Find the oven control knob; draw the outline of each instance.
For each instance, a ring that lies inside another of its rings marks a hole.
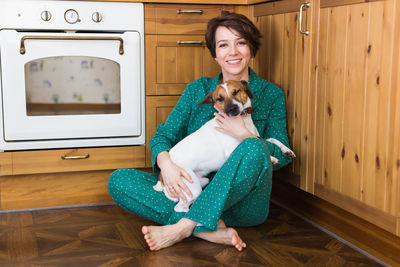
[[[46,10],[42,12],[41,15],[41,19],[44,21],[50,21],[52,16],[50,12]]]
[[[97,23],[101,22],[103,18],[102,17],[101,13],[99,12],[94,12],[92,15],[92,20]]]

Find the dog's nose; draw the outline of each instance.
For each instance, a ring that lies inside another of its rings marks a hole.
[[[227,115],[232,117],[235,116],[239,115],[240,112],[239,107],[238,105],[234,104],[230,104],[226,107],[225,112]]]

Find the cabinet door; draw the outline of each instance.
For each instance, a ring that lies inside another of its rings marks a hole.
[[[203,76],[212,77],[216,76],[220,71],[219,66],[211,56],[205,44],[204,35],[146,35],[146,95],[180,95],[183,91],[188,83]]]
[[[263,35],[262,46],[255,61],[254,67],[257,73],[266,80],[275,84],[284,90],[286,96],[287,114],[287,125],[290,144],[297,156],[291,165],[284,169],[292,174],[286,176],[291,183],[307,191],[312,191],[313,175],[312,168],[313,134],[309,124],[313,119],[314,94],[309,90],[310,76],[311,39],[314,33],[311,22],[312,18],[310,10],[312,6],[312,1],[310,9],[304,6],[302,14],[302,22],[301,26],[303,31],[308,30],[310,35],[301,34],[299,31],[300,7],[305,1],[299,1],[287,0],[262,4],[254,7],[254,20]]]
[[[317,94],[316,159],[315,194],[360,216],[371,221],[392,232],[396,230],[396,219],[399,215],[398,188],[399,144],[399,92],[400,86],[398,81],[399,71],[399,7],[395,0],[379,1],[364,3],[366,1],[333,1],[321,0],[319,14],[319,41],[314,48],[318,53],[318,71],[316,87]]]
[[[146,167],[151,167],[151,155],[149,143],[150,138],[153,137],[154,134],[158,125],[166,121],[170,113],[175,106],[179,99],[179,96],[147,96],[146,99]]]

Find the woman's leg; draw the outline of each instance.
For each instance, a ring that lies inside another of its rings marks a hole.
[[[194,230],[194,235],[198,237],[212,242],[232,245],[241,251],[246,245],[234,229],[225,227],[224,220],[229,225],[243,226],[256,225],[265,221],[269,210],[269,198],[271,189],[272,167],[269,157],[269,152],[265,144],[256,139],[250,138],[242,142],[194,203],[188,213],[173,213],[166,226],[152,226],[146,227],[142,230],[151,249],[156,250],[169,246],[181,240]],[[196,226],[197,222],[203,225]]]
[[[230,226],[247,226],[256,225],[262,223],[266,220],[269,210],[269,199],[272,186],[272,167],[268,149],[266,145],[263,141],[253,138],[248,138],[243,141],[235,150],[227,161],[218,172],[210,183],[194,203],[188,212],[183,216],[189,219],[197,222],[203,225],[195,228],[194,232],[214,231],[220,219]]]
[[[153,187],[158,180],[156,176],[151,174],[132,169],[119,169],[111,174],[108,185],[109,192],[114,201],[124,209],[132,213],[151,220],[163,225],[167,224],[171,215],[175,213],[174,209],[175,203],[168,199],[163,192],[154,191]],[[142,231],[145,239],[151,250],[157,250],[171,245],[183,239],[192,235],[193,230],[197,223],[183,217],[178,223],[172,225],[160,226],[143,226]]]
[[[155,175],[133,169],[119,169],[111,174],[108,184],[108,189],[111,196],[116,203],[124,209],[141,217],[143,217],[161,224],[167,224],[168,221],[174,210],[175,203],[166,198],[163,192],[154,191],[153,187],[158,180]]]

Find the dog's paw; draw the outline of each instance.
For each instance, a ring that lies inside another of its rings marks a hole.
[[[284,151],[283,152],[283,153],[286,157],[291,158],[295,158],[296,156],[292,150],[288,149]]]
[[[188,212],[189,210],[189,205],[184,203],[185,202],[181,201],[174,207],[174,211],[177,212]]]
[[[280,161],[276,158],[272,156],[271,157],[270,156],[272,165],[276,165],[280,164]]]
[[[158,181],[156,185],[153,186],[153,188],[155,191],[159,191],[159,192],[163,191],[163,187],[160,181]]]

